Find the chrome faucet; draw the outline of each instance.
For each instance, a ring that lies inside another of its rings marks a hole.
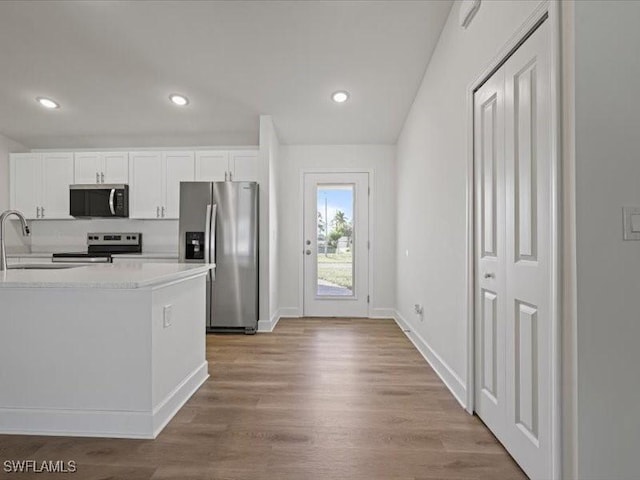
[[[7,269],[6,251],[5,240],[5,222],[7,218],[12,215],[16,216],[20,219],[22,226],[23,236],[30,236],[30,230],[28,225],[24,216],[20,211],[14,210],[8,210],[3,212],[0,216],[0,271],[6,271]]]

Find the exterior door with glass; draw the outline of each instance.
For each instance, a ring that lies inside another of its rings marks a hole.
[[[369,297],[368,285],[369,251],[369,216],[368,207],[369,173],[305,173],[304,178],[304,238],[303,242],[304,280],[304,316],[367,317]]]

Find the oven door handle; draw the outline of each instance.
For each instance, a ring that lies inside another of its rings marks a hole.
[[[109,206],[111,214],[115,216],[116,212],[115,211],[114,199],[116,190],[115,188],[112,188],[110,192],[109,199]]]

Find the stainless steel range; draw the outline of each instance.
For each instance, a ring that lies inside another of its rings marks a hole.
[[[87,243],[88,247],[86,252],[54,253],[52,256],[52,262],[79,263],[112,263],[113,260],[112,255],[126,253],[142,253],[142,233],[87,233]]]

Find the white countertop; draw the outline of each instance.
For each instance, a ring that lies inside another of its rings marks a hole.
[[[134,253],[128,254],[120,253],[112,254],[113,256],[121,259],[123,258],[140,259],[138,258],[147,259],[178,259],[179,255],[176,253],[161,252],[157,253],[148,253],[144,252],[139,254]]]
[[[4,272],[0,272],[0,288],[92,288],[115,289],[134,289],[157,285],[205,273],[216,265],[212,264],[156,263],[134,262],[121,262],[112,264],[98,264],[73,268],[57,269],[10,269]]]
[[[178,253],[172,252],[144,252],[142,253],[123,254],[119,253],[113,255],[120,258],[165,259],[178,259]],[[50,258],[54,252],[36,252],[32,253],[8,253],[7,258]],[[65,252],[73,251],[73,249],[67,249],[63,251]],[[81,248],[76,250],[81,252]]]

